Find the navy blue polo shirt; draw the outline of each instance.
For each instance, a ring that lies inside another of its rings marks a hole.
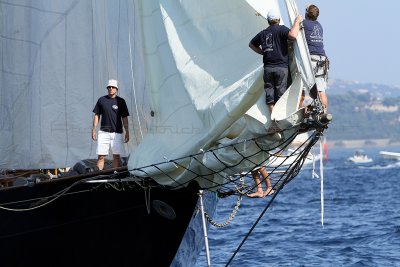
[[[289,59],[288,56],[288,36],[290,29],[283,25],[275,24],[265,29],[260,32],[250,41],[254,46],[259,47],[260,45],[263,52],[263,60],[264,66],[287,67]]]
[[[322,26],[318,21],[314,21],[309,19],[305,19],[303,22],[304,29],[307,42],[310,54],[311,55],[317,55],[326,56],[324,48],[323,39],[323,30]]]
[[[124,99],[120,97],[116,96],[115,98],[112,98],[107,95],[99,98],[93,110],[93,112],[101,116],[101,125],[100,130],[104,131],[109,132],[123,133],[123,129],[122,118],[129,116],[128,108]]]

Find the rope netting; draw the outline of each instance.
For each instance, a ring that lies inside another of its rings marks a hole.
[[[260,184],[265,182],[265,179],[270,179],[273,189],[285,184],[295,177],[299,172],[306,159],[310,157],[309,153],[314,144],[318,141],[323,131],[314,130],[309,134],[307,139],[295,145],[291,144],[300,132],[297,131],[283,141],[278,141],[266,148],[263,141],[271,136],[265,135],[209,150],[197,154],[160,163],[140,168],[129,170],[132,173],[142,172],[144,176],[133,176],[137,178],[152,178],[149,169],[152,168],[158,170],[158,176],[168,177],[172,182],[171,189],[182,187],[195,180],[197,181],[206,180],[210,186],[204,186],[200,188],[206,190],[217,191],[220,197],[232,195],[243,195],[248,194],[255,190],[259,184],[251,183],[243,177],[251,177],[253,172],[258,172],[262,167],[266,170],[268,175],[259,181]],[[181,182],[176,180],[165,168],[166,164],[173,164],[176,168],[180,168],[186,170],[191,175],[191,179]],[[218,151],[222,149],[226,150],[229,147],[230,156],[236,160],[230,165]],[[243,153],[238,147],[242,148],[246,143],[255,145],[258,148],[251,153]],[[218,162],[217,168],[210,167],[204,159],[207,153],[213,156],[213,160]],[[240,173],[235,172],[239,167],[244,165],[249,167],[242,168]],[[265,158],[262,161],[254,160],[256,158]],[[198,166],[193,168],[193,162]],[[216,183],[215,180],[222,181],[221,183]],[[191,162],[190,166],[185,163]]]

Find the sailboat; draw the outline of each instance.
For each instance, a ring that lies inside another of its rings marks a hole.
[[[278,0],[167,1],[163,0],[106,1],[61,0],[35,1],[21,0],[17,2],[0,2],[2,29],[0,120],[1,141],[0,236],[1,261],[3,266],[80,266],[193,266],[204,244],[204,213],[211,219],[221,195],[242,195],[252,189],[244,186],[239,190],[228,185],[239,183],[240,174],[265,164],[271,155],[269,151],[286,148],[299,133],[309,132],[311,137],[304,145],[297,161],[286,167],[288,171],[275,177],[277,192],[298,174],[304,159],[332,118],[323,113],[318,99],[306,108],[298,109],[301,92],[305,87],[308,92],[315,82],[303,33],[294,44],[291,66],[293,82],[270,114],[263,100],[262,61],[247,48],[249,39],[267,25],[264,17],[271,8],[279,10]],[[90,139],[92,109],[97,98],[105,94],[105,84],[110,77],[120,81],[119,94],[126,99],[130,113],[131,140],[128,145],[127,164],[120,168],[98,171],[89,164],[95,157],[95,143]],[[294,0],[285,0],[291,23],[297,12]],[[278,132],[267,132],[273,122],[277,123]]]

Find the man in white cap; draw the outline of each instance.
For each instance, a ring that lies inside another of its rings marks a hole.
[[[300,22],[303,20],[301,16],[296,17],[295,21],[291,29],[283,25],[280,25],[280,16],[278,12],[274,10],[270,10],[267,15],[269,27],[259,32],[249,43],[249,47],[257,53],[263,56],[264,72],[264,89],[266,93],[266,103],[268,106],[271,113],[274,106],[277,101],[281,97],[288,87],[289,73],[288,40],[295,40],[299,32],[300,26]]]
[[[301,16],[296,17],[295,21],[291,29],[290,29],[283,25],[280,25],[280,16],[278,12],[274,10],[270,10],[267,15],[269,27],[260,32],[250,41],[249,46],[255,52],[263,56],[264,72],[263,78],[264,80],[264,89],[266,93],[266,103],[271,114],[275,104],[284,93],[288,87],[289,73],[288,40],[295,40],[300,30],[300,23],[302,20]],[[263,167],[258,170],[251,172],[257,188],[256,192],[247,195],[250,197],[264,197],[274,193],[269,179],[269,175],[265,168]],[[264,193],[259,178],[258,171],[262,174],[267,187],[266,191]]]
[[[98,141],[96,153],[98,156],[97,168],[103,171],[105,158],[109,153],[110,148],[113,155],[113,168],[121,167],[120,159],[120,155],[125,154],[124,141],[126,144],[129,140],[128,118],[129,112],[125,100],[117,95],[118,89],[118,81],[113,79],[108,81],[107,88],[108,94],[99,98],[93,110],[94,114],[92,134],[92,139]],[[101,116],[101,125],[97,136],[96,131]],[[123,129],[125,129],[125,136],[123,136]]]

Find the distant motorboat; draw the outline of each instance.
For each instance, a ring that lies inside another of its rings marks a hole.
[[[379,155],[382,157],[386,159],[391,159],[400,160],[400,153],[396,152],[382,151],[381,152],[380,150]]]
[[[360,150],[356,150],[353,156],[349,157],[348,160],[356,164],[362,164],[369,163],[373,161],[373,159],[369,158],[364,151]]]

